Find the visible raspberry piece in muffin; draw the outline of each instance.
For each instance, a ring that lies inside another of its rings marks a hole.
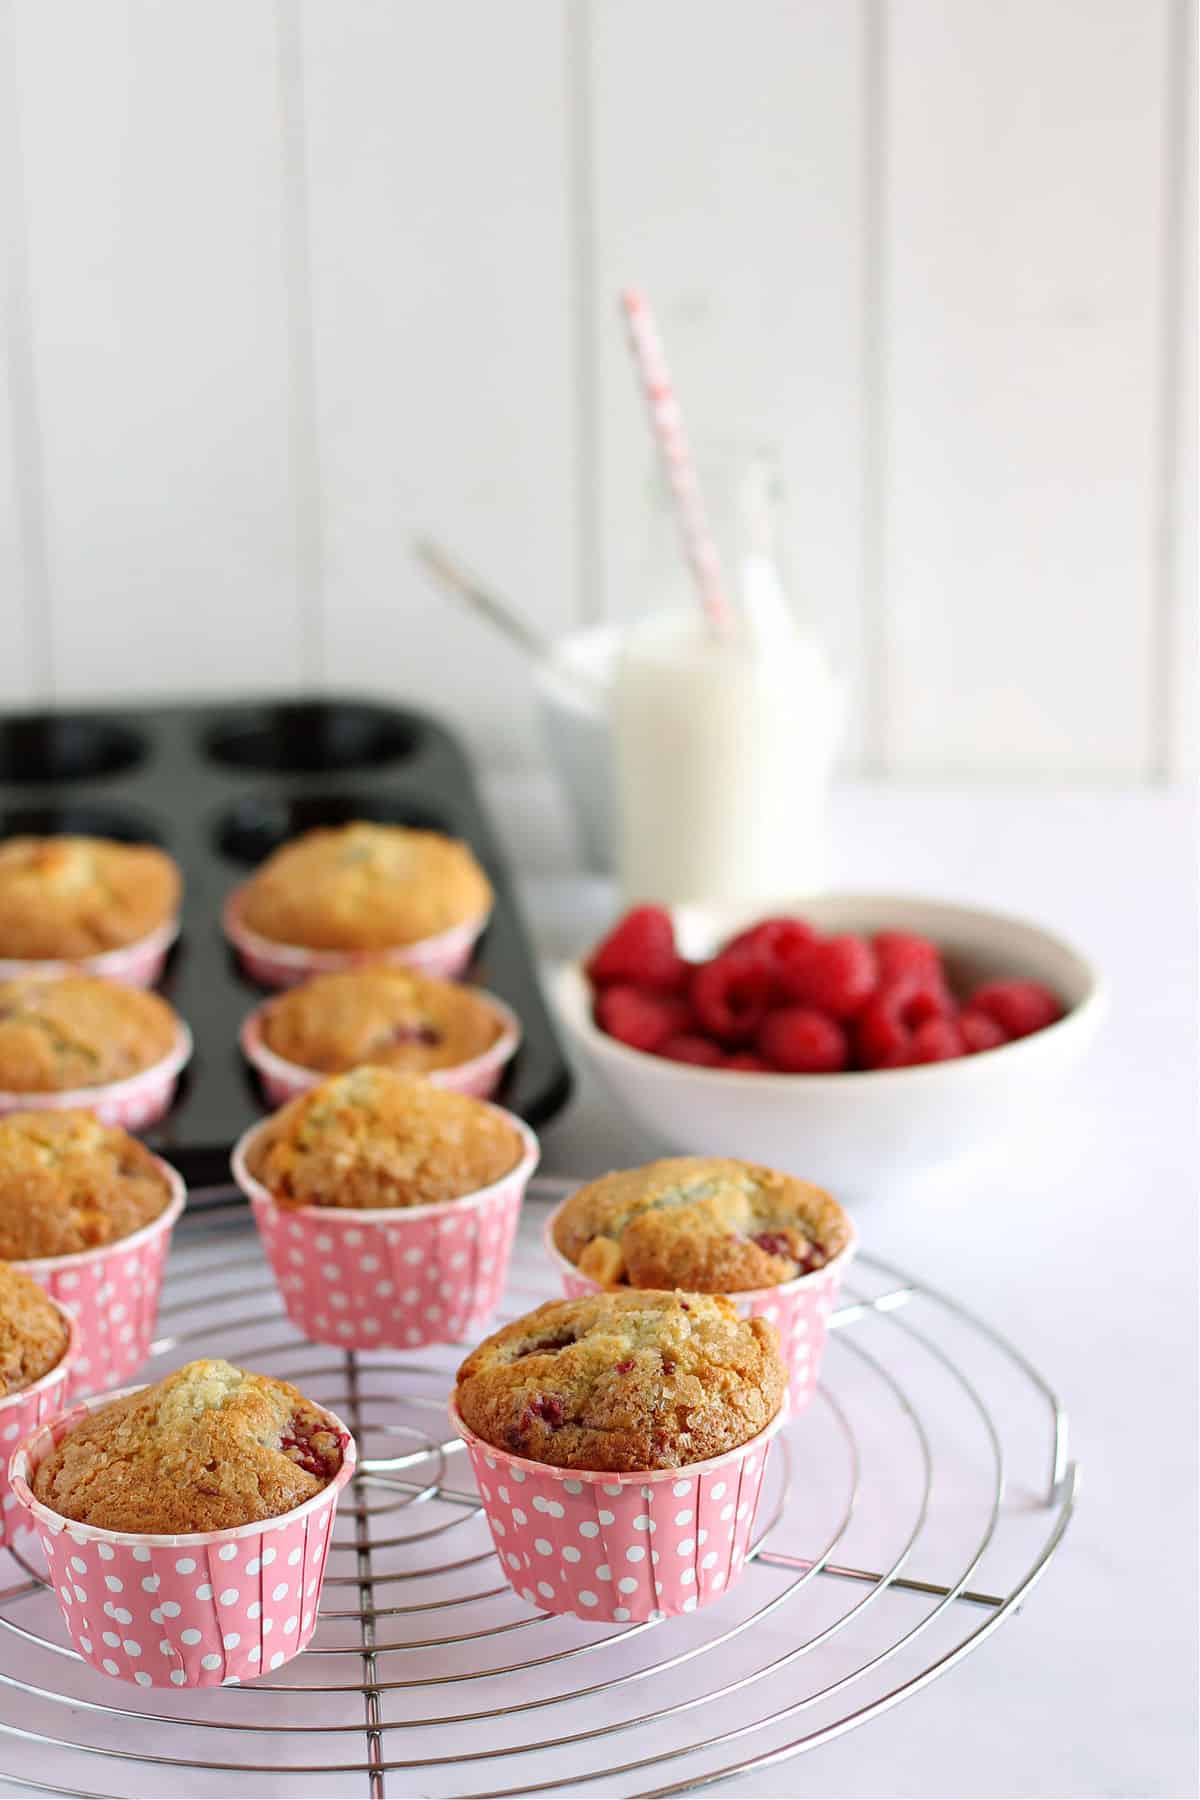
[[[368,1063],[416,1073],[457,1066],[481,1056],[496,1043],[505,1027],[495,1008],[465,985],[439,979],[399,965],[378,964],[320,976],[277,997],[262,1010],[262,1041],[279,1056],[306,1069],[335,1074]]]
[[[76,1109],[49,1112],[17,1112],[0,1120],[0,1256],[16,1260],[56,1257],[102,1246],[131,1235],[156,1219],[170,1202],[171,1188],[158,1163],[145,1146],[119,1127],[104,1125],[89,1111]]]
[[[403,946],[484,915],[490,908],[493,890],[467,844],[438,833],[356,821],[341,827],[312,830],[275,852],[254,875],[242,893],[241,916],[245,925],[269,941],[314,949],[377,950]]]
[[[71,1431],[38,1466],[32,1485],[37,1498],[66,1518],[112,1530],[157,1534],[217,1530],[280,1516],[321,1491],[340,1469],[346,1442],[330,1419],[287,1382],[242,1371],[219,1359],[193,1361],[158,1383],[100,1409]]]
[[[180,1026],[175,1012],[159,996],[96,977],[80,975],[48,980],[27,977],[0,983],[0,1090],[23,1093],[68,1091],[120,1081],[144,1071],[170,1054],[178,1041]]]
[[[32,1385],[57,1366],[66,1351],[69,1335],[67,1324],[59,1308],[27,1274],[0,1261],[0,1396],[6,1396]]]
[[[65,835],[54,837],[17,836],[0,843],[0,957],[28,959],[78,959],[130,945],[168,922],[178,911],[181,883],[177,865],[163,852],[149,845],[131,845],[99,838]]]
[[[490,1185],[517,1166],[524,1149],[519,1133],[502,1113],[482,1102],[379,1067],[367,1066],[329,1080],[285,1106],[270,1123],[251,1159],[250,1173],[285,1207],[313,1205],[362,1209],[409,1207],[458,1199]]]
[[[794,1177],[734,1159],[696,1156],[663,1159],[636,1169],[610,1173],[580,1188],[563,1204],[554,1224],[555,1247],[586,1276],[610,1287],[622,1282],[637,1288],[685,1287],[708,1293],[728,1293],[776,1285],[817,1270],[841,1252],[850,1241],[850,1223],[839,1205],[824,1191]]]
[[[774,1327],[763,1319],[740,1320],[730,1300],[711,1295],[624,1291],[547,1303],[486,1339],[460,1366],[454,1398],[463,1421],[478,1437],[507,1451],[559,1467],[615,1471],[680,1467],[738,1447],[767,1426],[778,1411],[788,1380]]]

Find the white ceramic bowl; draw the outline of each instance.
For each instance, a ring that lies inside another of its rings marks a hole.
[[[826,931],[901,929],[928,936],[942,949],[953,984],[961,990],[986,979],[1024,977],[1041,981],[1062,997],[1067,1014],[1050,1028],[1000,1048],[954,1061],[892,1070],[822,1075],[743,1073],[676,1063],[632,1049],[599,1030],[592,1019],[592,994],[581,963],[564,964],[554,973],[551,993],[574,1046],[631,1114],[669,1150],[739,1156],[791,1171],[831,1188],[841,1198],[870,1195],[894,1179],[950,1162],[1000,1136],[1018,1119],[1051,1101],[1092,1041],[1108,1003],[1103,978],[1077,949],[1032,923],[983,909],[902,895],[850,894],[809,898],[770,908],[772,913],[796,913]],[[732,933],[765,911],[761,908],[677,908],[675,918],[681,949],[692,958],[710,954]]]

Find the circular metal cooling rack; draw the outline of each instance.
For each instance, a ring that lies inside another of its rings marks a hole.
[[[724,1781],[729,1794],[755,1793],[755,1774],[847,1732],[924,1687],[983,1643],[1036,1583],[1062,1538],[1072,1512],[1077,1472],[1067,1459],[1066,1419],[1052,1391],[1019,1351],[951,1299],[885,1263],[860,1255],[834,1318],[819,1397],[773,1448],[751,1557],[739,1586],[703,1612],[647,1624],[599,1628],[533,1611],[504,1581],[445,1403],[458,1349],[354,1356],[305,1342],[284,1318],[243,1206],[188,1215],[176,1233],[149,1380],[197,1354],[216,1354],[293,1380],[344,1415],[360,1441],[360,1473],[340,1506],[318,1628],[311,1649],[269,1681],[191,1692],[131,1689],[91,1672],[68,1646],[54,1600],[32,1560],[0,1552],[0,1781],[18,1789],[91,1796],[451,1796],[481,1800],[535,1793],[666,1796]],[[557,1291],[536,1245],[543,1200],[557,1198],[566,1184],[543,1181],[533,1187],[505,1307],[513,1315]]]

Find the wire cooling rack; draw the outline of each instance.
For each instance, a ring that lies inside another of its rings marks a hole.
[[[773,1447],[751,1556],[739,1586],[703,1612],[654,1623],[599,1628],[537,1612],[512,1592],[498,1567],[462,1449],[447,1427],[445,1402],[459,1350],[353,1355],[307,1343],[285,1320],[244,1207],[231,1205],[184,1218],[174,1243],[149,1379],[198,1354],[216,1354],[291,1379],[344,1416],[360,1442],[359,1474],[340,1506],[318,1627],[311,1649],[269,1681],[188,1693],[130,1688],[90,1671],[68,1646],[54,1599],[31,1562],[0,1552],[0,1781],[16,1789],[90,1796],[452,1796],[491,1800],[539,1793],[665,1797],[722,1782],[727,1794],[754,1794],[755,1774],[862,1724],[952,1669],[1011,1614],[1045,1569],[1069,1523],[1076,1485],[1062,1406],[1021,1353],[954,1300],[875,1258],[859,1256],[835,1316],[818,1398]],[[505,1307],[513,1316],[557,1291],[537,1245],[545,1207],[567,1185],[541,1180],[532,1187]]]

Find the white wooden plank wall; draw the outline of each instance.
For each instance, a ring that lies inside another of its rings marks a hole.
[[[767,440],[779,447],[788,495],[790,548],[804,596],[853,683],[848,762],[885,773],[1158,778],[1195,766],[1195,0],[711,0],[443,0],[0,0],[0,253],[6,313],[0,352],[0,703],[315,686],[368,689],[442,707],[491,761],[533,753],[529,689],[518,660],[431,591],[410,562],[413,532],[435,531],[553,632],[645,603],[648,444],[614,306],[618,287],[640,281],[655,299],[693,431],[702,445]]]

